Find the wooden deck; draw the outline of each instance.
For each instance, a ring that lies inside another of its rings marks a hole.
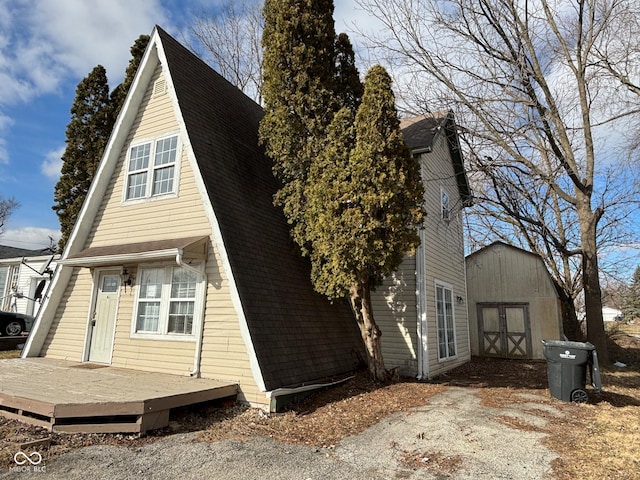
[[[128,432],[143,434],[147,431],[168,426],[170,409],[221,398],[235,396],[237,392],[237,384],[212,380],[110,367],[96,364],[71,362],[44,358],[0,359],[0,415],[44,427],[57,432],[111,433]]]

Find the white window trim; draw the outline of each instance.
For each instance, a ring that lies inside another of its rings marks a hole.
[[[128,145],[127,150],[124,168],[124,179],[122,197],[122,205],[128,205],[142,203],[177,197],[179,189],[181,164],[182,158],[182,146],[179,132],[172,132],[155,137],[136,140]],[[172,137],[177,137],[176,150],[176,157],[174,167],[173,191],[166,193],[152,195],[155,152],[156,152],[157,142]],[[149,160],[149,164],[147,168],[147,179],[145,196],[127,199],[129,174],[129,167],[131,152],[133,148],[141,146],[147,144],[151,144]]]
[[[163,294],[160,299],[161,305],[159,323],[159,332],[140,332],[136,331],[137,325],[137,315],[140,289],[138,285],[135,286],[135,293],[131,323],[130,338],[135,339],[170,341],[177,341],[196,342],[198,334],[203,317],[206,289],[206,283],[203,275],[197,279],[192,329],[192,334],[162,333],[167,332],[169,317],[169,296],[164,295],[168,284],[170,289],[170,284],[163,283]],[[136,279],[141,278],[140,272],[145,269],[160,268],[165,269],[165,274],[164,282],[171,278],[168,274],[173,268],[181,268],[175,263],[155,263],[153,264],[142,264],[137,266],[136,275]],[[204,273],[204,264],[200,264],[193,267]]]
[[[451,211],[451,199],[449,195],[445,189],[442,186],[440,189],[440,218],[446,222],[450,222],[452,218]],[[445,197],[447,201],[446,210],[445,209],[445,203],[444,201]],[[446,211],[446,216],[445,214]]]
[[[438,362],[448,362],[458,358],[457,331],[456,325],[455,298],[453,285],[435,279],[434,286],[434,294],[436,337],[436,345]],[[445,357],[441,357],[440,354],[438,317],[437,294],[438,288],[443,288],[449,290],[451,293],[451,303],[452,313],[453,331],[455,354]]]

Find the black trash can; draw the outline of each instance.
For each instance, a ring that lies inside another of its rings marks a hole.
[[[601,383],[596,349],[594,345],[590,343],[550,340],[543,340],[544,355],[547,360],[547,370],[550,395],[564,401],[585,402],[589,399],[585,389],[587,369],[589,368],[592,386],[596,392],[601,392]]]

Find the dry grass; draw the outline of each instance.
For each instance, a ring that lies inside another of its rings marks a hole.
[[[314,395],[287,412],[279,414],[266,414],[256,409],[244,409],[236,414],[221,419],[221,423],[215,422],[201,433],[201,439],[209,441],[232,437],[241,439],[256,435],[263,435],[282,441],[320,447],[332,447],[344,437],[359,433],[391,414],[427,403],[429,398],[445,390],[443,385],[412,382],[400,382],[381,387],[368,380],[367,376],[359,375],[350,382]]]
[[[553,465],[558,479],[565,480],[578,478],[598,480],[602,479],[623,480],[640,478],[640,370],[626,370],[622,371],[608,370],[602,373],[605,391],[601,394],[594,394],[590,404],[567,404],[563,408],[567,414],[566,420],[553,422],[550,427],[546,443],[561,456]]]
[[[632,335],[640,335],[640,321],[635,321],[637,322],[627,324],[618,322],[613,322],[606,325],[608,331],[618,332],[627,334]]]
[[[0,359],[6,359],[17,358],[19,357],[21,352],[18,350],[8,350],[4,351],[0,351]]]

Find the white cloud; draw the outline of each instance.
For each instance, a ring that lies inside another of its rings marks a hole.
[[[53,57],[55,62],[66,66],[76,75],[84,76],[97,64],[102,64],[113,79],[118,82],[124,74],[125,68],[130,56],[129,48],[139,35],[151,33],[154,23],[165,23],[166,15],[159,0],[151,0],[131,2],[130,0],[114,0],[98,2],[88,2],[84,0],[59,0],[55,2],[39,2],[39,8],[34,10],[32,20],[42,30],[41,34],[53,44]]]
[[[41,165],[41,172],[50,179],[57,180],[60,176],[62,165],[62,156],[64,152],[65,148],[64,146],[56,150],[48,152],[44,160]]]
[[[168,17],[159,0],[152,0],[133,2],[129,0],[112,0],[108,2],[87,2],[83,0],[69,0],[47,1],[27,0],[11,3],[0,0],[0,28],[0,104],[27,101],[35,96],[56,91],[64,80],[73,79],[79,81],[97,64],[101,64],[106,68],[114,86],[122,79],[130,55],[129,48],[139,35],[149,33],[155,23],[162,23]]]
[[[59,230],[36,227],[24,227],[17,229],[10,229],[4,230],[0,237],[0,244],[17,248],[34,249],[46,248],[50,246],[50,241],[49,237],[53,238],[54,243],[56,244],[61,235]]]

